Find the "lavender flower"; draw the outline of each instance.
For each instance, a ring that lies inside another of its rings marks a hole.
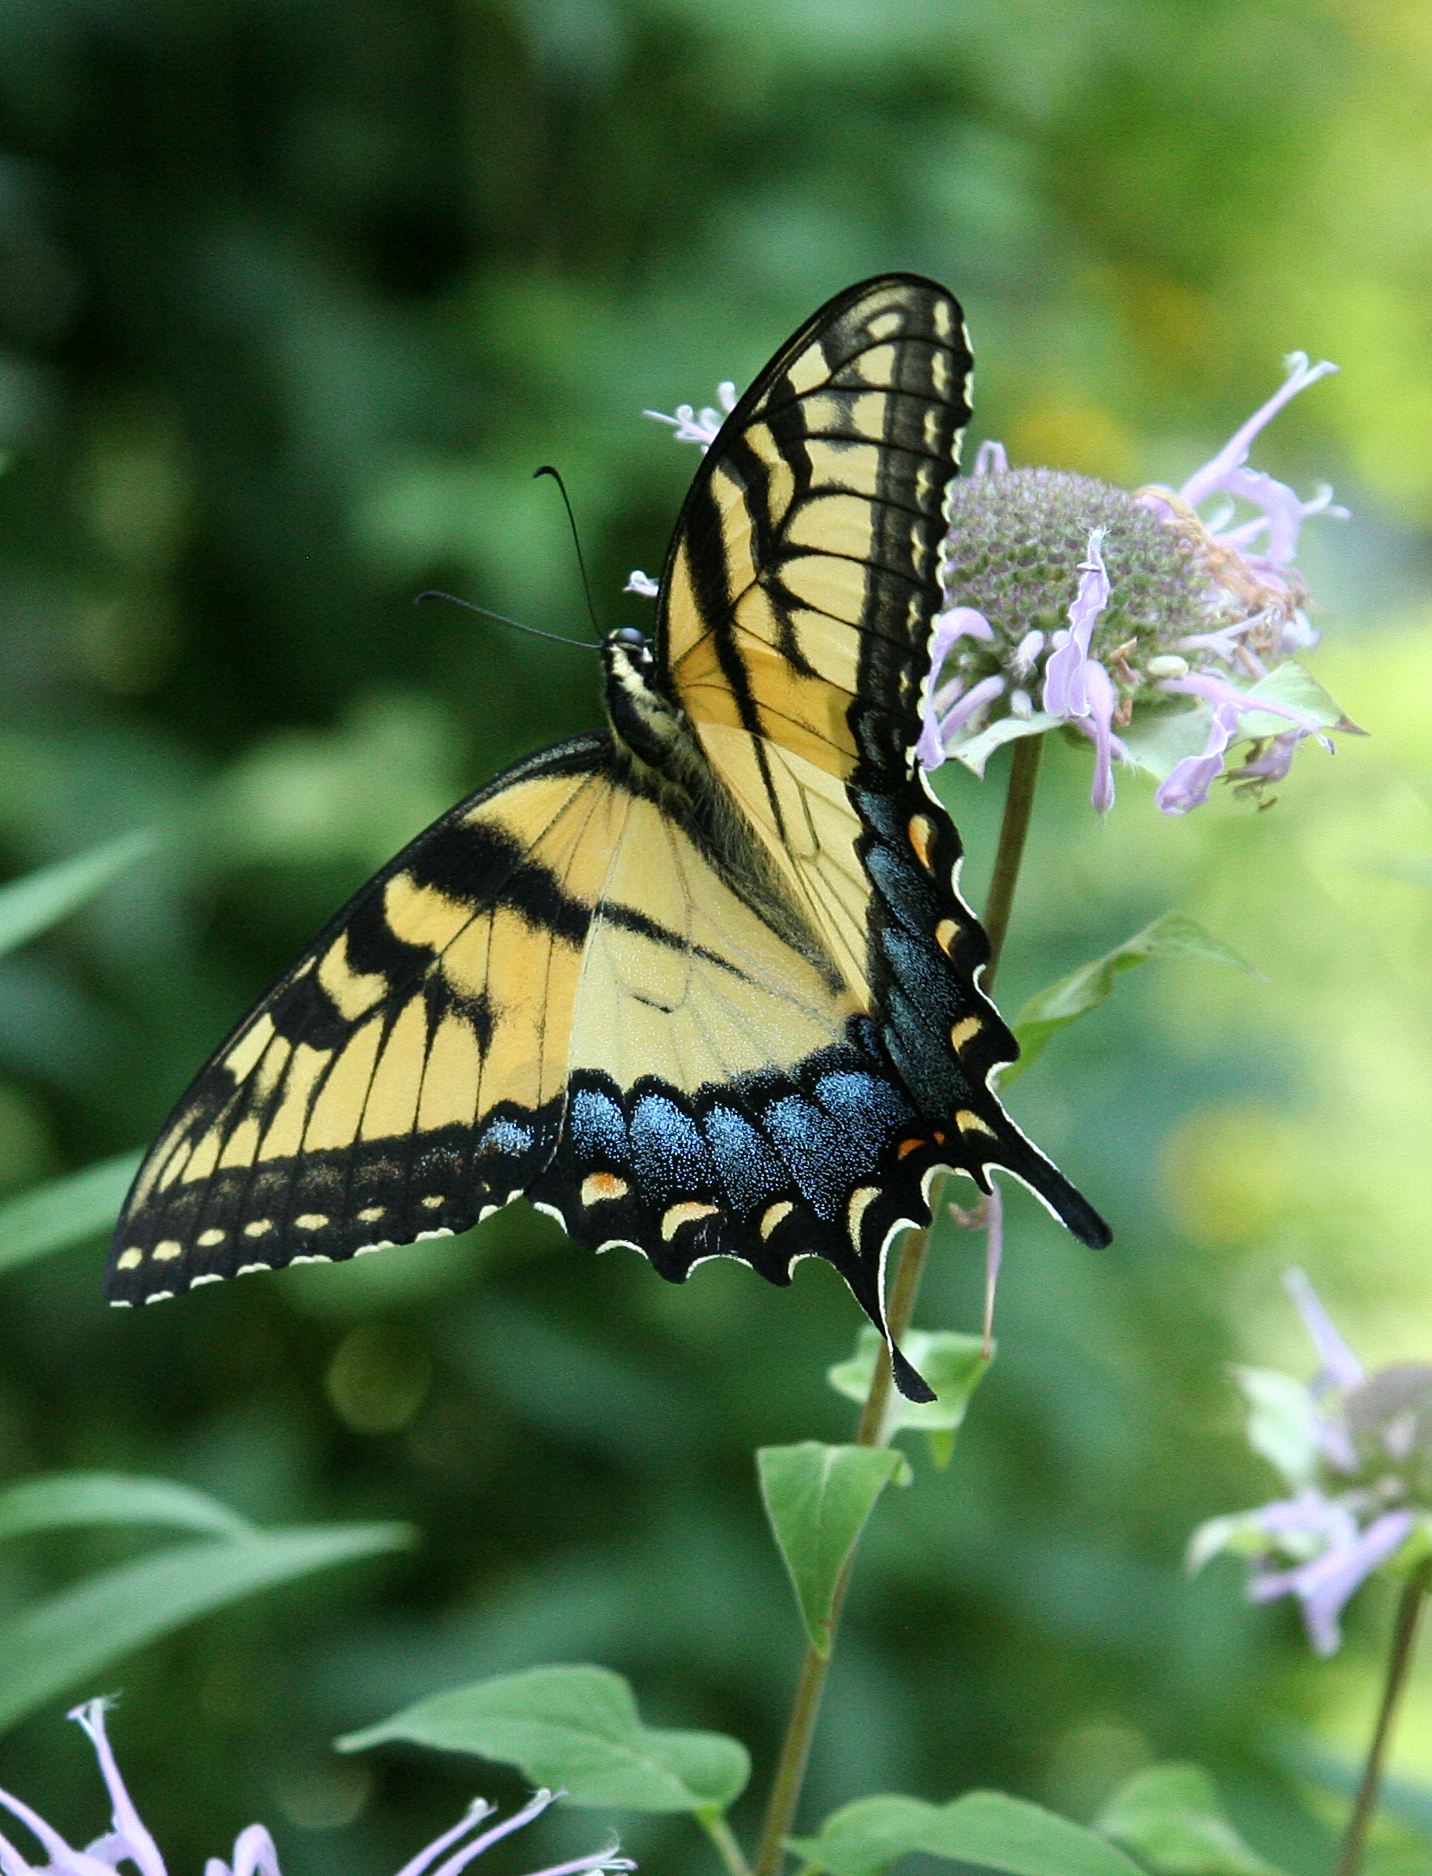
[[[106,1701],[93,1699],[70,1714],[84,1729],[95,1748],[112,1806],[112,1829],[82,1850],[72,1847],[45,1820],[19,1800],[0,1790],[0,1805],[19,1821],[40,1845],[46,1861],[35,1866],[0,1833],[0,1876],[111,1876],[127,1860],[143,1876],[167,1876],[164,1860],[130,1799],[107,1738],[105,1725]],[[477,1835],[473,1834],[496,1810],[484,1800],[475,1800],[463,1818],[405,1865],[398,1876],[456,1876],[489,1846],[535,1819],[559,1795],[542,1789],[517,1812]],[[205,1876],[281,1876],[275,1846],[266,1828],[256,1824],[239,1833],[228,1864],[215,1857],[206,1862]],[[636,1869],[635,1863],[617,1855],[614,1846],[538,1872],[536,1876],[611,1876]]]
[[[1276,1465],[1295,1494],[1246,1512],[1212,1519],[1195,1531],[1189,1547],[1188,1566],[1195,1571],[1217,1553],[1230,1551],[1250,1559],[1249,1597],[1261,1603],[1290,1593],[1299,1599],[1313,1649],[1325,1657],[1339,1648],[1341,1611],[1357,1588],[1377,1569],[1396,1558],[1416,1532],[1424,1545],[1432,1531],[1432,1365],[1400,1364],[1369,1377],[1335,1328],[1305,1274],[1289,1271],[1286,1284],[1320,1359],[1320,1369],[1307,1388],[1283,1375],[1257,1370],[1237,1372],[1250,1403],[1249,1442]]]
[[[1002,446],[982,444],[971,477],[954,485],[943,572],[946,603],[989,626],[986,634],[966,630],[958,647],[937,641],[920,758],[927,768],[951,754],[979,773],[998,744],[1060,726],[1080,731],[1094,744],[1093,804],[1102,813],[1114,803],[1113,758],[1141,766],[1159,779],[1156,806],[1174,816],[1205,803],[1234,746],[1252,744],[1248,758],[1232,775],[1240,793],[1256,794],[1286,775],[1296,746],[1311,735],[1331,749],[1328,731],[1356,728],[1292,656],[1318,640],[1306,617],[1307,591],[1293,564],[1301,522],[1314,513],[1340,514],[1326,488],[1306,502],[1273,477],[1246,467],[1251,444],[1272,416],[1295,394],[1336,368],[1298,355],[1289,360],[1286,382],[1219,452],[1178,490],[1151,488],[1131,494],[1090,478],[1040,469],[1010,471]],[[1204,520],[1198,508],[1217,494],[1228,498],[1220,514]],[[1029,708],[1029,688],[1043,660],[1039,711]],[[1235,520],[1238,501],[1256,510],[1250,518]]]

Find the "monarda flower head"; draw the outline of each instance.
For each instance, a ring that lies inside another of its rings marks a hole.
[[[1292,1594],[1299,1600],[1313,1649],[1326,1656],[1339,1647],[1341,1610],[1360,1584],[1383,1565],[1395,1568],[1432,1547],[1432,1364],[1401,1363],[1368,1376],[1333,1324],[1303,1272],[1293,1270],[1286,1282],[1322,1365],[1307,1387],[1287,1376],[1254,1368],[1234,1371],[1250,1405],[1248,1441],[1278,1469],[1293,1495],[1253,1509],[1207,1521],[1192,1535],[1188,1562],[1194,1570],[1224,1550],[1243,1556],[1252,1564],[1247,1593],[1257,1602]]]
[[[1342,515],[1325,488],[1309,501],[1246,462],[1254,437],[1291,396],[1336,368],[1297,354],[1279,391],[1179,490],[1155,487],[1132,493],[1088,476],[1039,468],[1010,468],[1001,444],[983,444],[969,476],[952,484],[942,575],[946,607],[935,623],[932,679],[919,758],[928,769],[953,755],[979,774],[999,744],[1064,726],[1094,743],[1093,805],[1104,813],[1114,804],[1114,759],[1144,767],[1158,779],[1157,806],[1178,815],[1206,802],[1214,780],[1226,772],[1241,792],[1256,794],[1286,774],[1297,745],[1310,736],[1332,749],[1329,731],[1355,728],[1293,655],[1318,641],[1306,615],[1307,590],[1293,563],[1301,523],[1315,513]],[[1206,519],[1199,509],[1221,494],[1223,510]],[[1247,749],[1240,767],[1226,767],[1235,747]]]

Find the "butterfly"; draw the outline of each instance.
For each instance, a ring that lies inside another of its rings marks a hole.
[[[1085,1243],[1107,1243],[1105,1223],[1004,1113],[990,1076],[1018,1047],[978,982],[989,942],[959,894],[960,838],[914,759],[927,701],[948,492],[967,420],[971,357],[958,302],[931,280],[889,274],[834,297],[781,348],[729,414],[696,473],[665,559],[654,639],[626,625],[601,642],[607,725],[521,760],[420,835],[356,895],[226,1040],[184,1096],[141,1168],[120,1219],[106,1278],[111,1301],[149,1302],[254,1269],[333,1259],[464,1231],[523,1194],[589,1250],[631,1245],[677,1282],[707,1257],[736,1257],[779,1285],[805,1255],[830,1261],[888,1342],[883,1296],[886,1255],[900,1230],[929,1222],[932,1184],[956,1170],[988,1192],[992,1167],[1016,1175]],[[892,1346],[896,1382],[911,1399],[933,1398],[927,1384]]]

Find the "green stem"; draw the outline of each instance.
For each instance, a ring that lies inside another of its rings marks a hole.
[[[1432,1557],[1419,1564],[1407,1579],[1400,1598],[1377,1721],[1357,1795],[1341,1847],[1337,1876],[1358,1876],[1362,1863],[1367,1835],[1377,1805],[1393,1723],[1411,1662],[1423,1603],[1432,1580]]]
[[[785,1841],[795,1816],[835,1640],[855,1560],[853,1545],[835,1585],[830,1608],[828,1653],[808,1648],[802,1665],[768,1803],[752,1876],[779,1876],[786,1858]],[[992,950],[981,981],[987,991],[994,978],[1007,929],[1035,793],[1043,737],[1020,738],[1015,744],[985,922]],[[928,1252],[932,1228],[907,1232],[898,1254],[887,1313],[890,1336],[897,1344],[910,1324]],[[882,1346],[855,1436],[856,1444],[878,1447],[888,1443],[892,1378],[888,1346]],[[937,1217],[940,1196],[937,1192],[932,1211]]]
[[[738,1842],[724,1816],[719,1812],[696,1812],[698,1821],[711,1839],[729,1876],[751,1876],[751,1872]]]
[[[1004,810],[996,857],[983,921],[990,945],[990,955],[982,977],[982,986],[987,992],[993,984],[1005,942],[1036,789],[1044,739],[1043,734],[1016,739],[1013,749]]]

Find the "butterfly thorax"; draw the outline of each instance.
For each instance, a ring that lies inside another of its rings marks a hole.
[[[692,769],[695,752],[694,737],[690,722],[678,704],[661,693],[653,682],[657,664],[651,644],[636,628],[624,627],[608,635],[601,646],[606,680],[605,703],[612,729],[622,749],[653,777],[680,788]]]

